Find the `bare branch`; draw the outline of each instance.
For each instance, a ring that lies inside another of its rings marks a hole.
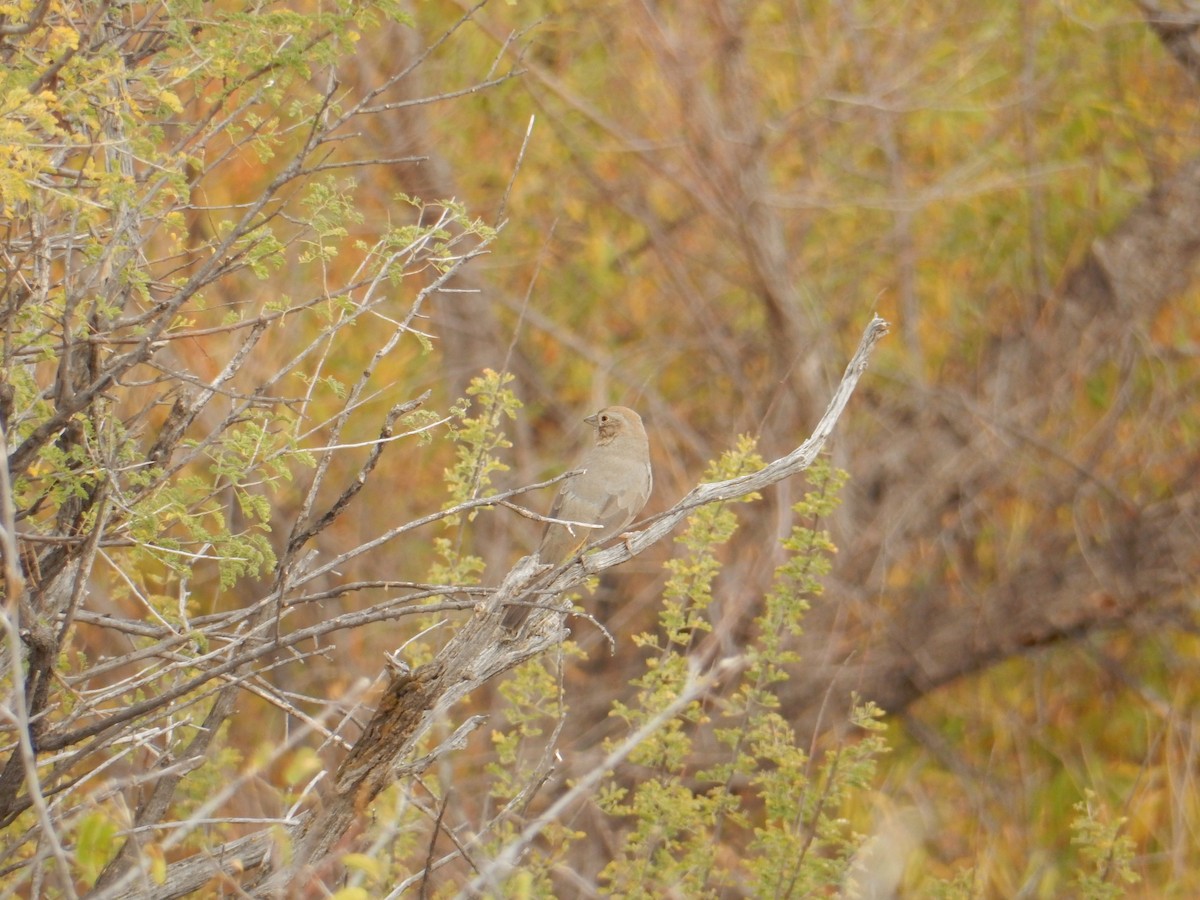
[[[877,342],[887,333],[888,324],[876,316],[868,326],[826,410],[810,437],[790,453],[753,473],[727,481],[698,486],[670,510],[651,519],[649,528],[629,536],[617,546],[598,552],[561,569],[548,571],[532,557],[523,558],[510,572],[487,605],[480,607],[459,629],[431,663],[393,675],[368,726],[337,772],[333,794],[297,837],[292,863],[274,873],[261,889],[266,895],[284,888],[306,868],[320,862],[367,804],[394,780],[396,767],[426,730],[432,718],[486,682],[559,642],[565,634],[561,618],[551,611],[529,616],[518,639],[499,639],[501,611],[511,602],[525,601],[532,595],[561,596],[597,573],[626,560],[665,536],[700,505],[731,500],[763,489],[803,470],[817,457],[846,406]]]

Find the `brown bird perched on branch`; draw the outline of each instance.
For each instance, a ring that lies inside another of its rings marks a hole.
[[[549,517],[558,521],[547,524],[537,554],[540,563],[559,565],[591,545],[617,534],[642,510],[651,493],[652,477],[647,436],[640,415],[624,406],[611,406],[583,420],[596,430],[595,444],[585,452],[574,468],[585,470],[565,480],[550,509]],[[506,628],[516,629],[530,612],[527,607],[513,606],[506,611],[503,623]]]

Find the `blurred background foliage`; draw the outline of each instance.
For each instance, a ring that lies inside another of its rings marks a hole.
[[[757,433],[767,454],[787,448],[818,415],[863,323],[874,310],[897,325],[836,440],[835,459],[852,477],[834,532],[839,562],[802,643],[793,717],[811,727],[833,670],[895,715],[879,788],[890,804],[920,813],[908,821],[920,842],[910,881],[972,865],[984,896],[1049,896],[1065,889],[1074,806],[1088,787],[1129,821],[1145,897],[1196,890],[1196,658],[1197,286],[1187,277],[1150,299],[1080,288],[1098,243],[1118,240],[1152,190],[1198,156],[1197,85],[1135,4],[1030,2],[1007,4],[901,3],[489,3],[428,68],[448,85],[503,52],[522,76],[381,138],[390,146],[431,148],[447,175],[401,174],[407,189],[460,197],[476,212],[491,212],[531,117],[537,119],[493,255],[471,270],[473,323],[442,308],[441,359],[451,385],[485,358],[515,370],[529,416],[512,449],[516,482],[553,473],[579,438],[578,417],[609,400],[639,407],[653,434],[657,485],[651,511],[683,494],[703,465],[745,432]],[[713,615],[719,633],[736,642],[778,557],[770,539],[787,531],[790,496],[753,506],[728,552]],[[639,558],[590,607],[620,635],[654,614],[659,560]],[[586,672],[621,691],[633,652],[625,645],[611,658],[585,632]],[[535,539],[517,529],[476,530],[481,553],[501,566]],[[420,5],[416,30],[437,35],[470,7],[449,3]],[[584,748],[592,742],[588,695],[572,702]],[[362,48],[384,60],[397,39],[382,34]],[[1168,264],[1187,274],[1196,261],[1189,252]]]
[[[1191,896],[1200,891],[1197,580],[1200,569],[1200,296],[1191,235],[1200,148],[1197,81],[1154,23],[1190,9],[1129,2],[733,2],[426,1],[398,6],[412,25],[384,20],[343,37],[354,51],[312,60],[311,77],[367,92],[407,65],[421,64],[379,99],[393,105],[360,125],[343,152],[420,160],[332,173],[331,226],[322,230],[318,198],[288,200],[287,214],[319,227],[262,278],[250,271],[221,280],[206,295],[212,323],[240,304],[313,296],[315,272],[332,284],[352,283],[382,228],[428,221],[424,204],[453,198],[500,233],[427,309],[429,342],[413,341],[379,362],[382,391],[365,398],[344,440],[367,440],[391,404],[432,388],[434,408],[447,409],[484,367],[516,376],[510,387],[524,403],[492,483],[509,488],[559,473],[585,437],[580,418],[613,401],[639,409],[651,435],[656,484],[647,514],[672,505],[741,434],[755,434],[767,459],[794,447],[818,417],[865,323],[876,312],[894,324],[834,441],[832,460],[851,476],[829,526],[839,554],[800,636],[781,712],[800,736],[840,735],[852,691],[884,708],[891,747],[859,812],[862,823],[906,862],[902,895],[968,870],[975,896],[1064,896],[1080,857],[1071,828],[1089,791],[1134,842],[1132,896]],[[615,653],[589,626],[575,628],[583,656],[562,660],[566,724],[557,738],[565,777],[593,765],[616,726],[606,716],[613,698],[630,699],[644,653],[627,637],[654,627],[672,545],[660,545],[604,579],[584,605],[619,638]],[[760,503],[738,507],[742,526],[722,553],[708,640],[734,646],[749,633],[792,527],[801,487],[784,485]],[[378,465],[386,493],[318,535],[316,552],[329,557],[442,505],[454,447],[438,441]],[[336,697],[411,633],[384,627],[352,630],[291,675],[294,691]],[[535,544],[538,525],[500,509],[457,523],[454,540],[486,561],[488,584]],[[318,383],[293,375],[280,391],[308,394],[311,421],[326,422],[374,347],[329,346]],[[213,209],[246,203],[274,177],[262,160],[242,151],[192,188]],[[420,579],[436,564],[432,539],[353,560],[325,580]],[[483,806],[493,748],[480,737],[441,772],[465,806]],[[265,366],[315,341],[338,310],[334,303],[289,318],[266,336]],[[190,370],[217,372],[234,345],[218,335],[180,342],[174,351]],[[254,584],[221,590],[218,572],[198,569],[190,591],[230,607],[253,601]],[[271,493],[275,542],[287,535],[301,499],[299,488]],[[604,866],[603,834],[570,849],[579,873]],[[374,598],[367,592],[297,614],[293,627]],[[235,748],[261,741],[261,722],[241,717],[227,736]],[[179,223],[198,247],[220,227],[210,216]],[[336,486],[361,466],[366,447],[335,459]],[[429,283],[436,271],[406,273],[398,293]],[[471,703],[499,713],[508,701],[498,693]],[[314,16],[322,4],[293,2],[287,8]]]

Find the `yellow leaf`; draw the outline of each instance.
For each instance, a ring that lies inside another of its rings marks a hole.
[[[158,844],[150,844],[143,847],[143,852],[149,860],[149,873],[153,882],[158,885],[164,884],[167,876],[167,863],[165,855]]]
[[[378,860],[365,854],[357,853],[349,853],[342,857],[342,863],[346,868],[360,870],[375,880],[379,880],[382,874],[381,868]]]
[[[117,824],[110,816],[98,811],[86,815],[80,822],[76,831],[75,848],[75,858],[87,883],[92,884],[111,857],[114,848]]]

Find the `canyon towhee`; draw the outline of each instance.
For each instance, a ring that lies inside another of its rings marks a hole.
[[[565,480],[550,509],[549,517],[570,524],[548,523],[537,552],[539,562],[558,566],[589,546],[613,536],[632,521],[648,500],[652,484],[647,436],[639,414],[626,407],[612,405],[583,420],[596,429],[595,443],[573,467],[584,471]],[[528,614],[528,607],[512,606],[506,612],[503,623],[509,629],[519,626]]]

